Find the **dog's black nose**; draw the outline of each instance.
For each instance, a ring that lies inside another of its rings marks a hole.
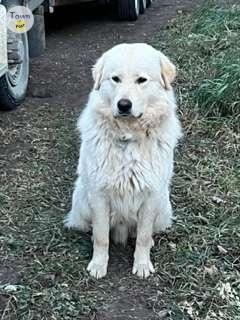
[[[126,99],[122,99],[118,101],[118,105],[119,113],[122,114],[129,114],[132,107],[132,102],[130,100]]]

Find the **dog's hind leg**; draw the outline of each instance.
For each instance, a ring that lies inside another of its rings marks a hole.
[[[84,190],[82,186],[81,178],[79,177],[78,177],[75,184],[75,187],[72,198],[72,207],[70,211],[67,215],[64,221],[64,223],[65,227],[70,228],[76,228],[86,232],[90,230],[90,210],[86,196]]]
[[[159,202],[159,208],[158,213],[155,220],[154,225],[154,233],[157,233],[161,231],[165,231],[167,228],[171,227],[173,218],[172,207],[169,198],[168,189],[165,193],[165,195]]]

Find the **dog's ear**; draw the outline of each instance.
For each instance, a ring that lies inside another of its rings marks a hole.
[[[170,88],[171,90],[171,84],[174,80],[176,76],[176,68],[172,62],[163,54],[160,51],[159,53],[160,57],[161,73],[161,83],[165,89],[169,90]]]
[[[104,63],[104,55],[102,55],[97,61],[95,65],[93,66],[92,70],[92,74],[94,81],[94,90],[99,90],[99,89],[101,85],[103,75]]]

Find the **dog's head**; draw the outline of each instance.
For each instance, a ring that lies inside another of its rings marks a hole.
[[[176,74],[175,67],[165,55],[148,45],[139,43],[140,44],[121,44],[114,47],[102,55],[93,68],[94,90],[98,90],[103,100],[106,107],[110,108],[114,117],[130,117],[139,118],[144,115],[147,107],[156,105],[163,96],[166,96],[166,93],[171,92],[171,84],[174,80]]]

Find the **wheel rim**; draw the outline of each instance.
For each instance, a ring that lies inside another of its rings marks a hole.
[[[8,84],[9,89],[12,95],[17,99],[25,95],[26,90],[28,81],[29,68],[28,61],[28,41],[26,33],[19,34],[9,31],[8,34],[8,71],[6,74],[6,80]]]
[[[16,86],[22,74],[24,57],[25,54],[23,40],[21,35],[19,34],[9,35],[10,41],[10,43],[8,51],[8,58],[9,62],[8,71],[8,79],[12,86]]]

